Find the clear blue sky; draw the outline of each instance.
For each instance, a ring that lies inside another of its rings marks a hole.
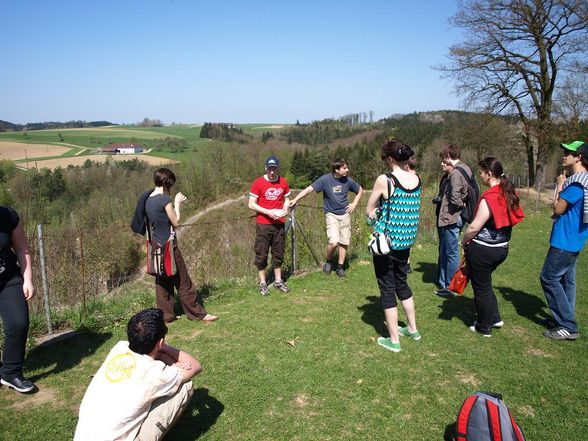
[[[445,61],[449,46],[459,41],[460,32],[449,27],[448,18],[456,12],[455,0],[431,0],[411,2],[404,0],[297,0],[202,1],[192,0],[27,0],[5,1],[1,6],[0,39],[3,51],[0,67],[0,119],[17,123],[74,120],[107,120],[117,123],[134,123],[146,117],[160,119],[164,122],[201,123],[205,121],[283,123],[305,122],[357,112],[373,110],[377,119],[396,113],[459,108],[449,81],[441,79],[431,66]]]

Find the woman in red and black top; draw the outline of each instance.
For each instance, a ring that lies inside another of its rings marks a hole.
[[[504,173],[502,165],[495,157],[488,157],[478,162],[480,179],[484,185],[489,187],[482,195],[477,208],[475,217],[464,234],[462,241],[467,263],[468,273],[474,292],[474,301],[478,318],[470,328],[472,331],[481,333],[484,337],[491,337],[491,329],[500,327],[504,324],[500,317],[496,296],[492,288],[492,273],[506,258],[508,254],[508,243],[511,237],[512,227],[524,219],[524,214],[520,206],[520,202],[514,187]]]
[[[174,229],[180,225],[180,208],[186,197],[180,192],[176,194],[172,203],[170,192],[176,181],[176,176],[172,171],[166,168],[159,168],[154,172],[153,179],[156,187],[145,201],[145,210],[149,223],[148,227],[152,232],[152,246],[164,247],[170,236],[175,233]],[[164,312],[164,319],[167,324],[177,319],[174,310],[174,287],[177,291],[180,302],[185,314],[190,320],[215,321],[218,317],[207,313],[199,301],[196,287],[193,283],[182,255],[178,246],[175,246],[173,250],[177,269],[176,274],[170,277],[162,276],[157,276],[155,280],[156,299],[157,307]]]

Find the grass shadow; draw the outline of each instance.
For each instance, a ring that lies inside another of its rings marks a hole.
[[[35,375],[31,375],[29,379],[34,382],[52,375],[61,373],[79,365],[82,360],[93,355],[99,347],[112,337],[112,333],[108,332],[100,333],[89,333],[85,333],[75,334],[68,338],[66,342],[62,339],[57,339],[53,341],[49,341],[35,348],[29,352],[25,364],[25,368],[30,371],[35,371],[39,370],[42,372]]]
[[[361,319],[367,324],[372,326],[377,334],[381,336],[388,336],[389,333],[384,320],[384,315],[380,298],[376,296],[366,296],[367,303],[356,308],[362,312]]]
[[[547,320],[551,318],[549,314],[545,312],[544,308],[548,308],[548,305],[540,298],[521,290],[517,290],[507,287],[497,287],[497,289],[506,301],[511,302],[517,314],[537,324],[544,326]]]
[[[462,321],[466,326],[470,326],[475,319],[475,308],[473,299],[462,296],[445,298],[442,304],[438,306],[441,310],[438,316],[439,319],[449,321],[456,318]]]
[[[411,265],[413,272],[417,272],[422,273],[422,282],[429,284],[437,284],[438,280],[438,271],[437,264],[430,263],[426,262],[418,262],[417,265],[419,266],[413,266]]]
[[[176,440],[193,440],[197,439],[208,431],[216,422],[224,410],[224,405],[217,399],[209,395],[209,390],[206,388],[199,388],[194,390],[194,394],[186,410],[180,417],[177,423],[170,431],[167,435],[165,439]]]

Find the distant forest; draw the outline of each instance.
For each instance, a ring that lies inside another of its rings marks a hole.
[[[30,131],[48,129],[78,128],[86,128],[107,126],[116,125],[108,121],[89,121],[75,120],[64,122],[55,122],[51,121],[47,122],[29,123],[23,125],[21,124],[16,124],[6,121],[0,120],[0,132],[15,131]]]

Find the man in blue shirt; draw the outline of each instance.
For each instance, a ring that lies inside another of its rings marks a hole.
[[[550,246],[540,277],[545,296],[553,316],[554,326],[544,332],[544,336],[558,340],[574,340],[580,337],[575,317],[576,285],[576,261],[588,238],[588,145],[581,141],[575,141],[569,144],[560,144],[564,150],[563,165],[569,176],[567,180],[564,174],[558,176],[553,206],[553,210],[556,217],[551,233]]]
[[[351,232],[351,224],[350,215],[355,209],[363,193],[363,188],[348,175],[349,171],[348,163],[343,159],[335,159],[331,167],[332,173],[326,174],[316,180],[293,199],[290,203],[290,207],[295,206],[298,201],[312,192],[323,192],[323,208],[326,215],[326,220],[328,241],[326,262],[323,267],[323,272],[328,275],[333,269],[333,259],[335,251],[338,247],[338,256],[336,272],[338,277],[345,278],[344,264],[348,246],[350,242]],[[356,192],[356,196],[350,205],[348,199],[348,191]]]

